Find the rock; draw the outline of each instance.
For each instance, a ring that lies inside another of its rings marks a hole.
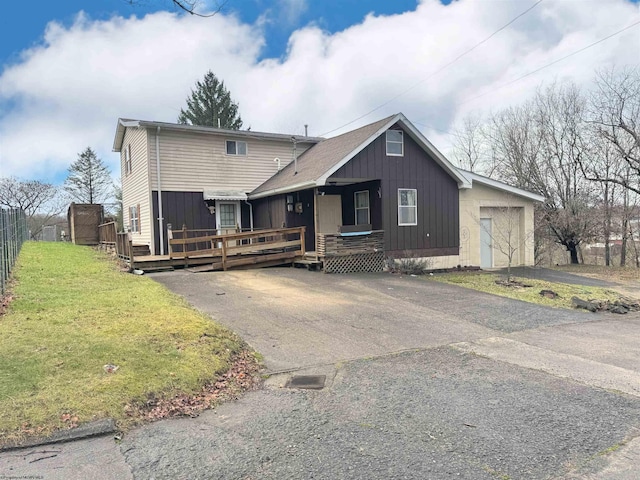
[[[579,297],[574,296],[571,298],[572,304],[573,306],[578,309],[583,309],[587,310],[591,312],[595,312],[597,311],[597,307],[594,303],[580,299]]]
[[[548,290],[544,289],[539,292],[540,295],[545,297],[547,298],[554,299],[559,297],[559,295],[555,292],[551,290]]]
[[[629,309],[622,305],[614,305],[608,310],[612,313],[621,314],[625,314],[629,312]]]

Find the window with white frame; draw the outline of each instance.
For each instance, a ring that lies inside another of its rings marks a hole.
[[[355,210],[355,225],[365,225],[370,223],[369,193],[368,189],[367,191],[361,191],[355,192],[354,196]]]
[[[129,175],[132,171],[131,151],[130,144],[127,144],[124,154],[125,166],[125,174]]]
[[[247,143],[243,141],[227,140],[226,143],[226,155],[247,156]]]
[[[140,233],[140,205],[134,206],[129,206],[129,222],[130,232],[135,233]]]
[[[398,189],[398,226],[406,226],[417,225],[417,189]]]
[[[403,156],[404,152],[403,143],[403,131],[399,130],[387,130],[386,135],[386,156]]]

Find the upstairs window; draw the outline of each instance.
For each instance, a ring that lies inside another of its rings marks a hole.
[[[398,226],[408,226],[417,225],[417,189],[398,189]]]
[[[140,233],[140,205],[130,206],[129,211],[130,232],[135,233]]]
[[[226,155],[247,156],[247,143],[243,141],[227,140],[226,143]]]
[[[131,152],[130,144],[128,144],[125,149],[124,153],[125,163],[125,174],[129,175],[132,171]]]
[[[399,130],[387,130],[386,135],[386,152],[387,156],[403,156],[404,152],[403,143],[403,131]]]
[[[369,191],[359,191],[355,193],[355,225],[365,225],[370,223],[369,196]]]

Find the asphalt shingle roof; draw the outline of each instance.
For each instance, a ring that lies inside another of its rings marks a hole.
[[[295,174],[295,166],[293,161],[253,191],[252,195],[273,190],[286,188],[303,183],[315,182],[367,140],[392,119],[395,115],[386,118],[335,137],[323,140],[305,151],[297,160],[297,174]]]

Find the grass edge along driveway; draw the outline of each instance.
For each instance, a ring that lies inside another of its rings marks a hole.
[[[150,398],[163,399],[202,391],[203,387],[228,370],[234,357],[245,351],[246,347],[239,337],[193,309],[183,300],[149,278],[124,273],[105,255],[91,248],[59,243],[27,243],[23,247],[14,274],[13,300],[4,316],[0,316],[0,439],[13,440],[32,434],[42,435],[88,421],[108,417],[116,419],[120,428],[126,428],[140,421],[124,413],[130,404],[142,404]],[[107,373],[103,367],[109,363],[119,367],[114,373]]]
[[[496,295],[541,305],[574,310],[571,299],[574,295],[585,300],[606,301],[612,301],[619,300],[621,296],[612,290],[600,287],[573,285],[536,279],[512,277],[512,280],[518,281],[529,286],[525,287],[512,287],[496,284],[496,280],[504,280],[507,276],[493,273],[481,272],[465,272],[461,273],[440,273],[425,277],[426,279],[460,286]],[[558,294],[557,298],[548,298],[540,295],[540,290],[551,290]]]

